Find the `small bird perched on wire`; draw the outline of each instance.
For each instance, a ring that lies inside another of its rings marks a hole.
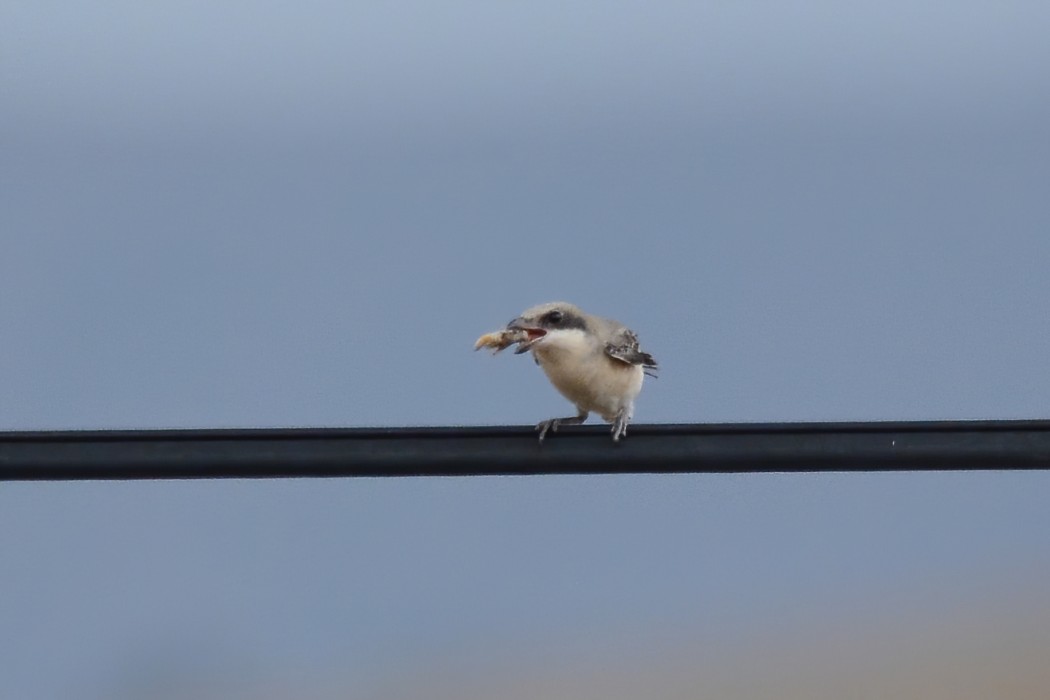
[[[480,336],[474,348],[491,347],[497,352],[517,343],[515,354],[531,351],[535,360],[558,391],[577,407],[578,415],[549,419],[537,424],[541,444],[548,432],[556,432],[559,426],[582,424],[593,411],[612,424],[612,439],[617,442],[626,435],[627,427],[633,415],[634,401],[641,389],[645,375],[656,377],[657,363],[651,355],[640,350],[637,335],[619,322],[591,315],[566,302],[553,302],[532,307],[508,323],[504,330]]]

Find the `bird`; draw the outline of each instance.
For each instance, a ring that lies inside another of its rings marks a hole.
[[[612,441],[617,442],[625,436],[634,411],[634,402],[640,391],[646,375],[655,377],[658,366],[653,356],[640,349],[637,334],[619,322],[589,314],[568,302],[552,302],[531,307],[510,321],[502,332],[505,348],[511,339],[518,344],[514,354],[530,352],[553,386],[577,408],[576,416],[546,419],[536,426],[541,445],[548,434],[556,432],[560,426],[583,424],[592,411],[611,424]]]

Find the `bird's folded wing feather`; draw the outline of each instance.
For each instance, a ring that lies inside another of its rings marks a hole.
[[[606,343],[604,350],[609,357],[624,363],[632,365],[640,365],[647,369],[656,370],[657,366],[655,359],[649,354],[640,350],[637,335],[632,331],[626,328],[621,328],[613,334],[612,339]]]

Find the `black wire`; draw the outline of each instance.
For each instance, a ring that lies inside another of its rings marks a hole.
[[[1050,421],[1006,421],[636,425],[620,443],[613,444],[606,426],[566,427],[540,445],[530,427],[460,427],[324,429],[251,429],[37,432],[0,432],[0,480],[168,479],[227,478],[443,476],[642,473],[987,470],[1050,469]]]

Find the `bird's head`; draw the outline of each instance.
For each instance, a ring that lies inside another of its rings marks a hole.
[[[526,352],[538,343],[542,342],[552,333],[559,331],[579,330],[584,331],[587,327],[583,312],[577,307],[566,302],[552,302],[531,307],[507,324],[506,329],[524,332],[529,339],[520,343],[514,353],[519,354]]]

